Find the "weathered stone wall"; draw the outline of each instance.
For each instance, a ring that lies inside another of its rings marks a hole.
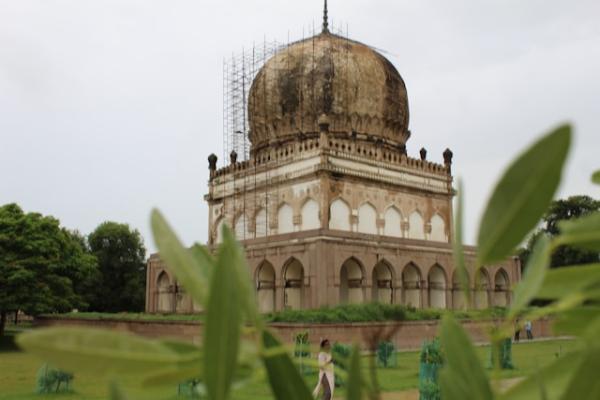
[[[331,342],[354,343],[360,343],[362,348],[368,349],[367,339],[379,333],[395,330],[392,339],[398,349],[414,349],[419,348],[424,340],[430,340],[435,337],[439,329],[440,321],[416,321],[397,323],[355,323],[333,324],[308,324],[274,323],[269,325],[285,343],[292,344],[295,335],[299,332],[308,331],[311,343],[314,345],[324,338],[328,338]],[[183,340],[199,344],[202,339],[202,324],[195,322],[126,321],[105,319],[101,320],[67,319],[42,317],[35,320],[35,326],[41,327],[56,326],[80,326],[107,329],[132,333],[152,338],[165,337]],[[464,320],[461,324],[476,343],[487,343],[487,331],[494,321],[474,321]],[[550,321],[546,319],[533,322],[533,333],[535,338],[547,338],[552,336]],[[523,330],[521,336],[522,340],[526,336]]]

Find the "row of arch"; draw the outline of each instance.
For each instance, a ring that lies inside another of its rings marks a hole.
[[[423,307],[444,309],[449,308],[460,309],[465,307],[465,301],[457,274],[453,274],[450,282],[443,267],[436,263],[427,271],[427,276],[423,276],[421,269],[412,261],[403,267],[398,278],[394,268],[385,260],[378,262],[371,271],[371,284],[367,288],[365,268],[354,256],[344,262],[339,271],[339,304],[358,304],[372,301],[389,304],[404,304],[419,308]],[[265,260],[258,266],[254,275],[258,303],[262,312],[271,312],[277,309],[277,287],[283,295],[282,303],[284,309],[298,309],[307,308],[304,299],[308,289],[304,266],[297,258],[290,258],[283,266],[279,286],[276,277],[275,269],[271,263]],[[495,273],[492,281],[486,269],[480,269],[473,282],[469,277],[473,291],[472,308],[483,309],[492,306],[506,306],[510,304],[510,283],[508,275],[504,269],[500,267]],[[179,306],[175,285],[166,271],[161,271],[156,278],[156,312],[174,312]]]
[[[367,288],[365,269],[357,259],[353,257],[343,263],[339,272],[339,304],[358,304],[372,301],[390,304],[404,304],[419,308],[465,308],[465,301],[457,274],[455,272],[450,283],[442,265],[434,264],[429,270],[427,276],[423,277],[420,268],[413,262],[406,265],[397,280],[394,268],[385,260],[378,262],[372,270],[371,285]],[[501,267],[495,273],[492,281],[487,270],[480,269],[472,282],[473,296],[473,307],[483,309],[492,306],[506,306],[510,304],[510,283],[508,273]],[[287,309],[304,309],[305,281],[305,273],[303,265],[296,258],[292,258],[283,265],[281,287],[283,291],[283,307]],[[262,312],[270,312],[276,310],[277,283],[275,269],[271,263],[265,260],[258,267],[255,274],[256,286],[259,305]]]
[[[448,242],[447,225],[445,219],[438,213],[434,213],[427,223],[419,210],[414,210],[406,219],[395,205],[388,207],[380,218],[375,207],[370,203],[364,203],[356,210],[356,218],[352,218],[352,211],[348,203],[341,199],[335,199],[330,206],[329,220],[328,227],[333,230],[352,231],[369,234],[378,234],[393,237]],[[321,228],[321,216],[319,203],[310,197],[303,205],[299,217],[295,218],[293,207],[287,203],[281,204],[277,210],[276,228],[268,221],[268,214],[265,208],[261,208],[255,213],[252,225],[246,213],[239,214],[234,221],[234,229],[236,237],[240,240],[260,238],[273,234],[284,234],[296,231],[304,231],[317,229]],[[221,226],[226,220],[222,218],[216,222],[216,242],[221,243]]]

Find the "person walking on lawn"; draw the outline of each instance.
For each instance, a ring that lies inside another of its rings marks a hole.
[[[313,392],[313,397],[317,397],[320,391],[322,391],[322,400],[332,400],[335,384],[333,359],[330,351],[331,347],[330,343],[328,339],[321,340],[320,349],[321,347],[318,357],[318,361],[319,369],[318,382]]]
[[[525,328],[528,341],[533,339],[532,329],[532,325],[531,321],[527,320],[525,324]]]

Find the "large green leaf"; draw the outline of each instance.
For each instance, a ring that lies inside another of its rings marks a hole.
[[[199,262],[200,258],[184,247],[179,240],[167,222],[158,210],[153,210],[151,217],[151,224],[155,242],[159,250],[161,259],[168,265],[169,269],[176,277],[193,299],[200,305],[204,305],[206,301],[208,290],[208,282],[209,270],[214,267],[209,264],[210,258],[205,258],[206,264],[204,265]]]
[[[242,309],[243,305],[240,298],[239,271],[235,263],[240,261],[235,255],[237,245],[231,231],[227,228],[222,231],[224,240],[219,252],[216,267],[212,275],[206,314],[204,338],[204,350],[205,354],[204,373],[208,393],[211,400],[223,400],[227,399],[231,388],[231,384],[236,370],[240,339],[242,320]]]
[[[471,303],[470,298],[471,298],[469,278],[466,266],[463,248],[463,233],[462,229],[463,221],[463,186],[461,181],[459,181],[454,223],[453,246],[453,256],[459,279],[465,299],[465,306]]]
[[[589,287],[592,287],[600,283],[600,264],[587,264],[589,265],[573,266],[553,269],[547,272],[544,278],[543,284],[535,296],[541,299],[559,299],[576,292],[580,292]]]
[[[282,353],[277,355],[263,358],[263,361],[266,368],[271,389],[276,399],[295,400],[314,400],[303,379],[298,370],[293,363],[288,353]],[[266,329],[263,333],[263,342],[265,349],[272,349],[279,348],[283,345]]]
[[[168,366],[144,378],[143,384],[149,386],[160,386],[176,384],[192,379],[198,379],[202,377],[203,359],[203,353],[201,348],[190,343],[171,340],[163,340],[159,342],[176,353],[186,356],[186,361],[174,366]]]
[[[571,144],[571,129],[569,125],[564,125],[551,132],[533,145],[513,162],[497,184],[489,201],[481,221],[478,236],[478,265],[486,265],[501,261],[510,254],[523,239],[527,233],[534,228],[547,209],[560,183],[563,167]]]
[[[150,375],[166,368],[176,368],[187,363],[196,360],[196,354],[184,354],[174,351],[168,346],[158,341],[143,338],[128,334],[105,330],[100,330],[85,328],[50,328],[30,331],[17,336],[17,344],[25,350],[32,353],[64,370],[76,372],[85,371],[106,375]]]
[[[204,266],[209,266],[201,269],[201,271],[205,276],[208,281],[210,280],[210,274],[212,271],[216,262],[214,258],[210,253],[208,249],[204,246],[199,244],[194,244],[190,249],[191,254],[195,259],[198,264]]]
[[[233,241],[232,245],[228,251],[230,252],[229,256],[236,270],[235,276],[238,280],[238,288],[241,305],[249,320],[253,322],[256,325],[262,325],[262,318],[258,309],[253,282],[250,275],[250,270],[247,263],[243,248],[238,242],[234,240],[233,235],[229,235]],[[226,235],[225,230],[230,230],[225,224],[223,228],[224,229],[223,236]]]
[[[557,335],[583,336],[588,333],[590,327],[594,328],[600,321],[600,307],[596,306],[582,306],[558,314],[555,318],[553,325],[553,332]]]
[[[592,176],[592,182],[593,182],[600,185],[600,170],[597,170]]]
[[[600,251],[600,213],[597,212],[574,220],[561,221],[559,224],[559,228],[561,232],[560,236],[558,238],[558,242],[562,244],[566,244],[594,251]]]
[[[532,253],[528,261],[522,281],[516,287],[514,291],[514,299],[509,312],[509,318],[514,317],[522,311],[536,295],[542,285],[550,263],[551,255],[551,241],[546,235],[541,235],[538,239],[535,245]]]
[[[580,400],[596,400],[600,399],[600,379],[598,379],[598,373],[600,370],[600,349],[596,347],[586,350],[583,359],[578,368],[572,376],[566,390],[560,399],[567,400],[575,399]],[[599,338],[596,335],[596,340]]]
[[[361,366],[361,358],[360,349],[358,346],[354,346],[352,353],[350,357],[349,370],[347,392],[347,400],[361,400],[363,396],[363,382]]]
[[[475,352],[475,350],[469,338],[460,324],[449,314],[444,316],[441,328],[441,339],[442,347],[445,353],[445,364],[440,374],[439,380],[443,399],[448,400],[488,400],[493,398],[493,394],[486,374]]]
[[[118,385],[117,383],[113,382],[111,382],[109,386],[109,396],[110,400],[127,400],[127,398],[125,394]]]
[[[560,399],[576,370],[581,363],[583,355],[583,352],[575,351],[567,354],[559,358],[552,363],[531,374],[506,392],[499,396],[499,400],[556,400]]]

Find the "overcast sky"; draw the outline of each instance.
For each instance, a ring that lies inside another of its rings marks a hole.
[[[207,208],[203,200],[208,181],[207,156],[212,152],[222,155],[222,59],[265,38],[275,40],[297,39],[321,18],[322,0],[285,1],[265,0],[208,1],[176,0],[0,0],[0,204],[16,202],[26,210],[57,216],[65,226],[88,233],[105,220],[124,222],[140,230],[150,250],[154,249],[148,222],[151,207],[160,207],[187,244],[207,241]],[[416,157],[421,146],[428,148],[430,160],[441,162],[443,150],[448,146],[455,152],[454,174],[463,178],[466,191],[466,240],[474,243],[478,220],[495,179],[513,155],[543,132],[565,120],[576,124],[576,141],[560,196],[583,193],[600,198],[600,190],[589,183],[589,175],[600,166],[600,1],[508,0],[504,1],[330,0],[330,16],[336,26],[347,24],[351,38],[383,50],[399,70],[407,85],[411,115],[408,153]]]

